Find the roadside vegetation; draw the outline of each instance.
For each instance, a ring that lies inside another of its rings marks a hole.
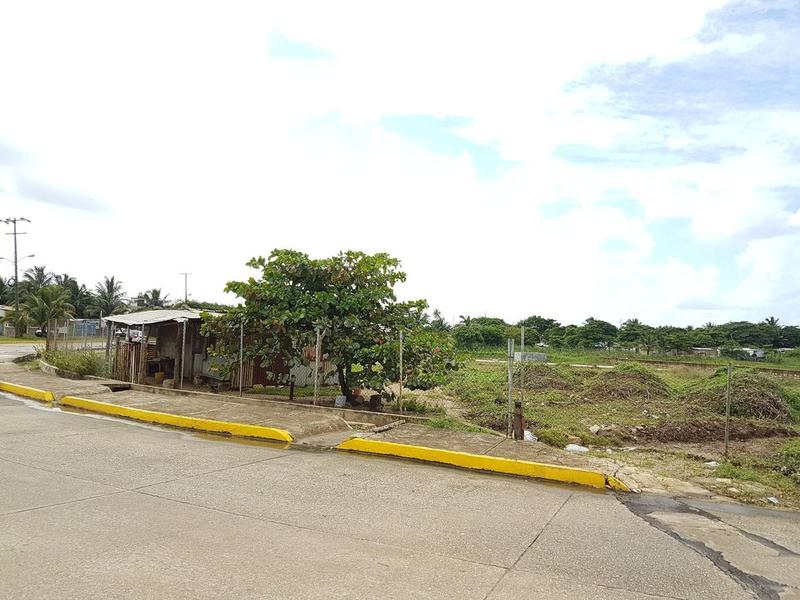
[[[38,358],[55,367],[63,370],[83,377],[88,376],[95,376],[106,377],[110,375],[110,368],[104,354],[91,349],[71,349],[67,350],[45,350],[38,353]]]

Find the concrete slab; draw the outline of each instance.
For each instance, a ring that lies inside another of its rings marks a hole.
[[[120,492],[117,488],[71,477],[46,470],[34,468],[0,459],[0,515],[4,514],[62,503]]]
[[[486,600],[519,600],[523,599],[556,600],[662,600],[669,596],[647,594],[624,589],[605,586],[592,583],[575,581],[575,579],[543,568],[534,573],[516,570],[508,572]]]
[[[528,480],[499,477],[374,457],[361,457],[356,463],[339,453],[294,452],[291,460],[270,461],[197,477],[190,481],[180,480],[147,488],[148,492],[180,501],[342,535],[383,542],[408,548],[503,566],[511,566],[540,531],[571,492],[561,487],[541,485]],[[613,496],[607,496],[606,502],[617,503]]]
[[[715,502],[691,499],[682,499],[684,503],[715,516],[724,522],[748,533],[771,540],[800,555],[800,515],[796,512],[748,506],[732,502]]]
[[[19,409],[1,408],[0,414],[6,415],[6,411],[26,411],[30,418],[52,426],[53,421],[63,421],[70,432],[63,435],[29,435],[24,425],[19,432],[6,433],[0,436],[0,458],[116,487],[129,489],[182,477],[193,476],[215,470],[286,456],[286,452],[266,443],[255,445],[204,439],[192,434],[167,431],[149,426],[79,415],[67,415],[58,412],[46,413],[23,407]],[[14,412],[13,421],[25,421],[24,416]]]
[[[126,491],[120,495],[83,501],[80,505],[58,506],[49,509],[0,517],[0,548],[14,548],[0,555],[4,584],[0,590],[0,598],[23,600],[48,598],[161,599],[216,599],[221,597],[249,599],[412,598],[483,599],[503,572],[499,567],[468,562],[436,554],[235,515]]]
[[[536,572],[545,569],[573,579],[581,583],[628,590],[648,594],[662,594],[668,589],[670,597],[718,599],[745,599],[753,597],[722,572],[709,560],[696,553],[686,556],[686,546],[653,527],[616,502],[609,503],[607,497],[587,494],[575,494],[563,507],[534,544],[524,554],[517,565],[518,569]],[[676,563],[682,565],[680,569],[675,568]],[[651,551],[657,546],[658,552]]]

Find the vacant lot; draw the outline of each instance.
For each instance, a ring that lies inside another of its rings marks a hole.
[[[731,386],[730,454],[727,460],[723,457],[727,379],[726,368],[712,369],[688,365],[660,366],[626,362],[610,368],[576,367],[565,364],[532,364],[514,368],[515,400],[524,397],[527,427],[544,442],[561,447],[575,442],[596,451],[663,471],[671,476],[704,478],[703,486],[744,499],[764,501],[767,496],[779,494],[793,503],[800,500],[800,430],[800,379],[747,368],[734,368]],[[439,412],[467,423],[504,432],[507,424],[508,388],[507,363],[481,358],[465,360],[463,368],[453,373],[446,384],[433,390],[411,392],[415,402],[430,413]],[[704,464],[713,460],[721,464],[715,469]],[[731,484],[732,480],[745,481],[747,485]]]

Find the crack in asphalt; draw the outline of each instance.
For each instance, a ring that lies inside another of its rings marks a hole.
[[[745,571],[739,568],[726,559],[722,553],[697,540],[688,539],[672,529],[660,520],[652,516],[653,512],[683,513],[701,516],[715,522],[721,522],[735,530],[748,539],[785,555],[798,556],[795,552],[761,536],[744,531],[737,527],[732,526],[715,515],[684,503],[675,498],[648,495],[626,496],[617,495],[618,500],[632,513],[652,526],[692,549],[709,560],[719,569],[760,600],[780,600],[782,592],[795,587],[777,582],[758,574]]]

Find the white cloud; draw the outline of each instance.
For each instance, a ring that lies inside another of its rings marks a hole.
[[[575,1],[542,5],[527,3],[412,2],[394,6],[367,2],[339,3],[141,3],[133,10],[107,3],[19,3],[7,9],[0,42],[0,70],[9,93],[0,97],[0,139],[30,152],[43,182],[68,184],[106,205],[106,214],[41,206],[12,191],[21,167],[0,166],[0,201],[4,210],[33,218],[25,244],[50,268],[93,280],[115,272],[132,294],[152,286],[181,295],[180,271],[191,270],[193,296],[219,300],[225,281],[247,275],[244,260],[277,247],[295,247],[319,256],[350,247],[388,251],[402,259],[410,277],[402,293],[427,298],[450,318],[459,313],[496,314],[516,319],[536,311],[575,321],[593,315],[616,320],[639,314],[655,320],[686,318],[676,307],[685,300],[712,297],[719,271],[701,258],[691,264],[647,260],[655,242],[645,228],[655,218],[687,217],[697,237],[718,241],[750,227],[772,203],[754,190],[792,180],[791,167],[745,117],[709,130],[674,131],[649,118],[625,118],[594,110],[612,98],[602,86],[570,91],[565,87],[593,65],[650,60],[662,64],[710,52],[745,52],[760,40],[733,35],[708,45],[695,40],[707,13],[725,4],[720,0],[657,4],[628,1],[611,4]],[[731,144],[741,131],[751,146],[747,154],[721,163],[659,169],[591,168],[554,159],[553,148],[568,143],[611,148],[622,139],[668,139],[678,149],[706,135]],[[440,156],[383,131],[376,122],[393,113],[460,116],[471,120],[458,132],[475,142],[493,144],[516,168],[496,180],[479,179],[468,156]],[[267,51],[269,34],[276,31],[331,53],[330,61],[272,60]],[[647,208],[644,219],[595,205],[608,189],[629,188]],[[556,220],[543,220],[537,208],[567,198],[583,207]],[[606,239],[627,240],[632,250],[612,254],[601,250]],[[328,126],[309,126],[333,114],[340,116]]]

